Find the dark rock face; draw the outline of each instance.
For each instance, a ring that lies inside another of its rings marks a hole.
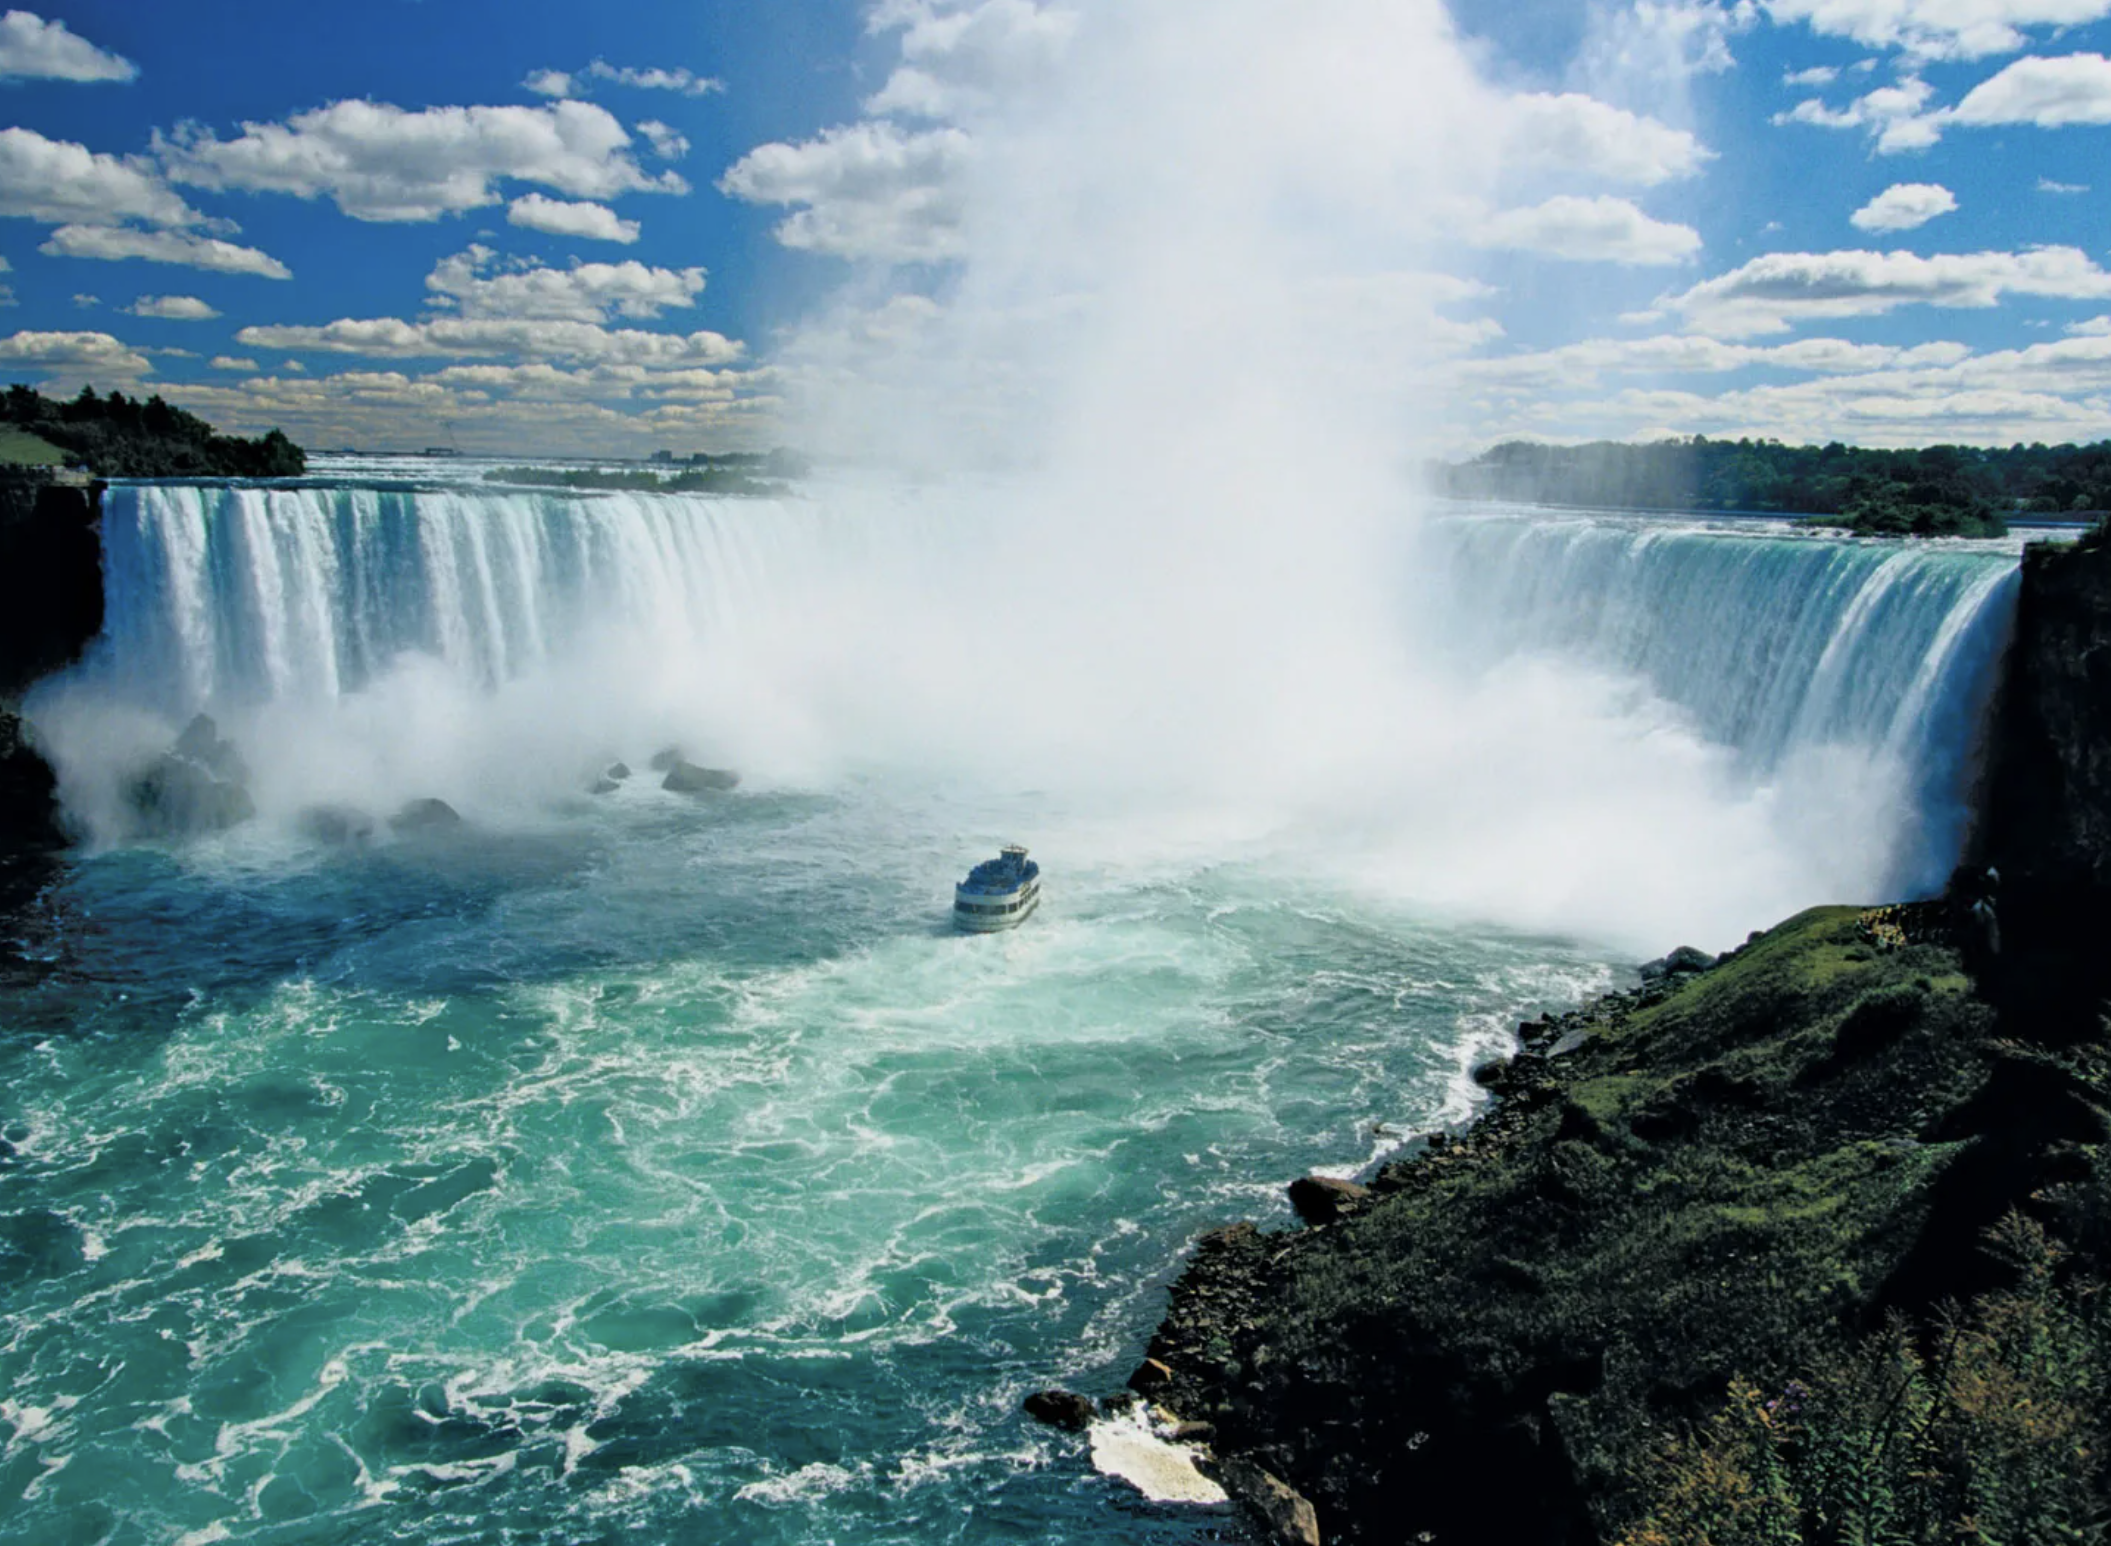
[[[438,798],[422,798],[408,802],[389,821],[392,830],[400,834],[412,834],[454,829],[463,826],[463,819],[455,809]]]
[[[1998,870],[1999,985],[2004,996],[2042,1017],[2063,1019],[2080,1036],[2093,1031],[2093,1002],[2111,988],[2111,952],[2103,937],[2111,909],[2111,654],[2111,543],[2072,545],[2033,543],[2024,553],[2016,624],[1994,741],[1980,843],[1987,862]],[[2054,1003],[2053,985],[2067,986]]]
[[[663,789],[686,794],[700,794],[729,791],[737,787],[740,781],[738,773],[733,771],[703,767],[678,758],[670,764],[662,784]]]
[[[13,698],[41,677],[72,662],[102,629],[104,615],[100,529],[100,484],[56,479],[46,472],[0,472],[0,699]]]
[[[29,738],[28,729],[13,712],[0,708],[0,853],[41,852],[57,849],[66,842],[59,820],[56,776]]]
[[[672,769],[684,759],[681,747],[669,746],[661,749],[654,754],[649,761],[648,766],[652,771],[664,773]]]
[[[626,780],[632,776],[632,771],[628,765],[621,761],[616,761],[607,767],[602,776],[607,781],[620,782]]]
[[[1316,1225],[1330,1223],[1359,1209],[1371,1197],[1368,1189],[1355,1183],[1329,1177],[1307,1176],[1292,1183],[1288,1189],[1289,1199],[1298,1216],[1307,1223]]]
[[[1023,1408],[1027,1414],[1042,1423],[1073,1431],[1084,1431],[1096,1414],[1096,1407],[1090,1398],[1060,1389],[1052,1389],[1033,1393],[1024,1399]]]

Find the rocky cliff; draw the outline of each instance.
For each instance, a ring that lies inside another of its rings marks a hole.
[[[2001,909],[2008,960],[2001,991],[2082,1037],[2096,1034],[2095,1007],[2111,984],[2111,727],[2111,544],[2101,532],[2079,544],[2034,544],[2024,556],[2015,635],[2003,691],[1982,838],[1985,856],[2002,875]]]
[[[103,600],[100,531],[100,484],[83,477],[37,469],[8,469],[0,475],[0,866],[19,856],[55,848],[63,841],[54,800],[55,780],[14,709],[21,693],[39,678],[72,662],[103,627]]]

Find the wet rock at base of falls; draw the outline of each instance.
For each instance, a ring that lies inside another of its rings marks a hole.
[[[173,755],[187,759],[206,769],[223,782],[246,786],[250,776],[248,768],[232,743],[220,734],[216,723],[208,714],[198,713],[188,723],[171,748]]]
[[[255,816],[255,806],[247,790],[239,783],[221,777],[203,763],[173,751],[162,755],[126,785],[125,794],[143,836],[171,837],[225,830]]]
[[[686,794],[696,794],[729,791],[740,783],[739,773],[733,771],[703,767],[677,757],[669,767],[662,785],[663,789]]]
[[[1314,1225],[1330,1223],[1359,1209],[1367,1203],[1371,1195],[1368,1189],[1353,1182],[1322,1176],[1306,1176],[1292,1183],[1288,1189],[1289,1200],[1301,1220]]]
[[[1654,982],[1680,974],[1707,971],[1717,963],[1715,957],[1694,947],[1680,946],[1664,957],[1646,964],[1638,970],[1645,981]]]
[[[1050,1389],[1029,1394],[1022,1403],[1024,1411],[1038,1422],[1073,1431],[1083,1431],[1097,1414],[1095,1404],[1090,1398],[1060,1389]]]
[[[399,834],[426,832],[457,828],[463,825],[463,819],[455,809],[442,800],[428,797],[410,801],[389,819],[389,826]]]
[[[608,781],[619,782],[626,780],[632,776],[632,769],[625,763],[619,760],[610,764],[604,771],[602,777]]]
[[[348,846],[365,843],[373,837],[376,822],[369,814],[356,808],[338,805],[311,807],[301,812],[297,820],[298,829],[303,836],[313,841],[333,846]]]
[[[590,793],[595,796],[601,796],[615,792],[621,788],[620,782],[608,777],[601,777],[596,779],[589,789]]]
[[[648,765],[651,771],[660,772],[667,772],[683,761],[683,750],[677,746],[667,746],[656,752],[650,759]]]
[[[56,774],[39,751],[26,725],[13,712],[0,708],[0,855],[63,847],[66,838],[60,826]]]

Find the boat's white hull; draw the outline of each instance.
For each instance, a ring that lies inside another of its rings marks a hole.
[[[1037,910],[1041,890],[1037,884],[1009,897],[999,896],[956,897],[954,915],[955,927],[964,932],[998,932],[1016,927]]]

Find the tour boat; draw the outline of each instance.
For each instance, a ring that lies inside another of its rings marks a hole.
[[[1040,868],[1028,859],[1025,846],[1007,844],[996,859],[977,864],[956,888],[954,915],[957,928],[973,932],[993,932],[1017,926],[1036,909],[1040,895]]]

